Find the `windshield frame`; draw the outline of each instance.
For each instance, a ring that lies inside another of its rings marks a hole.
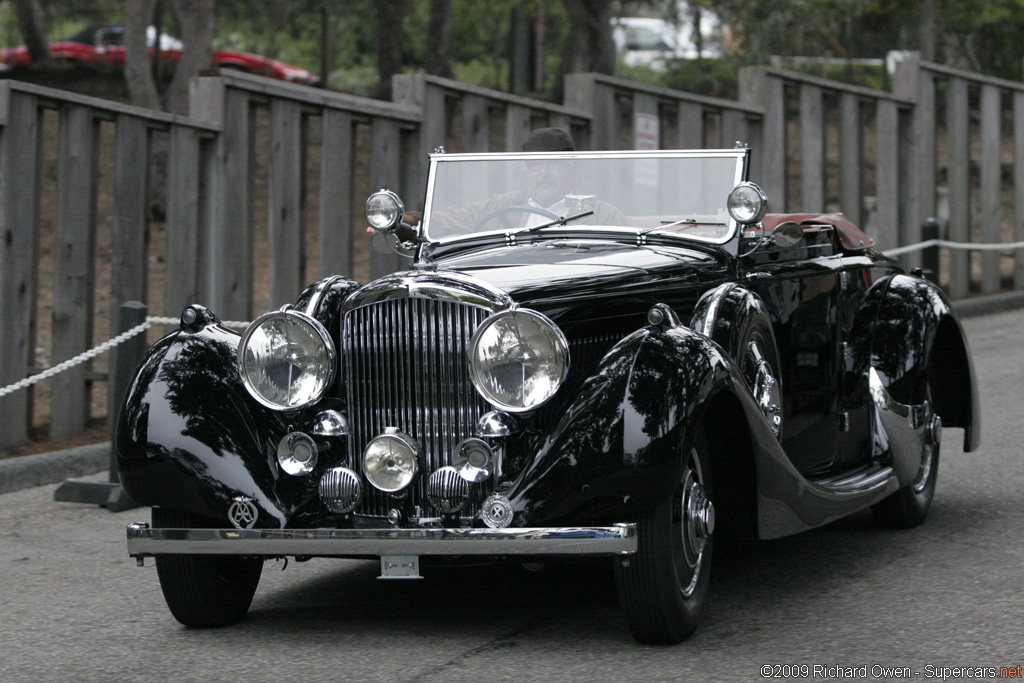
[[[712,159],[731,158],[735,160],[735,170],[733,186],[747,179],[750,152],[749,148],[686,150],[627,150],[588,152],[520,152],[498,153],[433,153],[429,155],[429,166],[422,225],[418,226],[420,241],[440,245],[492,236],[507,237],[515,235],[519,230],[510,231],[504,228],[442,237],[431,237],[429,233],[429,219],[431,215],[439,164],[479,161],[575,160],[598,159],[646,159],[673,158]],[[719,238],[663,231],[658,228],[640,228],[629,226],[605,226],[558,224],[530,234],[535,235],[551,232],[582,231],[612,235],[636,235],[638,239],[648,234],[676,238],[689,243],[695,242],[713,245],[725,245],[742,232],[739,225],[730,215],[727,233]],[[722,196],[722,207],[726,205],[728,190]]]

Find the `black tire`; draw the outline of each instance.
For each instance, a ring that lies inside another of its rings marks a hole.
[[[695,528],[702,524],[688,512],[694,502],[699,510],[701,498],[712,499],[712,473],[705,440],[700,432],[683,469],[679,484],[670,496],[638,520],[638,551],[630,558],[614,560],[615,576],[620,602],[627,617],[632,634],[639,642],[651,644],[674,644],[686,639],[696,628],[707,596],[713,547],[714,513],[710,506],[710,525],[703,523],[704,539]]]
[[[872,507],[872,512],[877,522],[882,526],[889,528],[912,528],[921,524],[926,518],[933,500],[937,481],[941,441],[941,421],[937,422],[934,443],[926,443],[922,452],[921,463],[916,479]],[[926,395],[932,406],[931,392],[929,388]]]
[[[166,603],[175,619],[186,626],[202,628],[230,625],[245,617],[259,582],[263,563],[263,559],[231,556],[177,555],[156,557],[157,572]],[[215,526],[209,520],[192,514],[155,507],[152,512],[153,528],[198,528]]]

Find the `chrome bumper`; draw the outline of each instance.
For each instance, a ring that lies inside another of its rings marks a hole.
[[[493,556],[514,555],[623,555],[637,552],[636,524],[618,524],[608,527],[521,528],[490,529],[478,528],[362,529],[247,529],[153,529],[144,523],[134,523],[127,526],[128,555],[139,558],[158,555],[192,555],[196,554],[270,556],[383,556],[406,555],[426,556],[483,555]]]

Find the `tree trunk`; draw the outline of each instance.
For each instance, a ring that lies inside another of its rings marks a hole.
[[[536,82],[535,70],[537,63],[535,55],[537,46],[535,32],[535,25],[523,3],[519,3],[512,10],[509,64],[509,88],[512,93],[522,94],[532,91]]]
[[[14,4],[18,27],[30,56],[31,63],[37,63],[48,61],[51,55],[42,25],[42,14],[37,0],[14,0]]]
[[[329,6],[325,0],[321,6],[321,31],[320,54],[320,86],[324,88],[329,88],[329,82],[330,76],[334,69],[334,58],[333,39],[335,22],[332,18]]]
[[[925,61],[934,62],[936,57],[936,29],[934,0],[922,0],[921,5],[920,44],[921,59]]]
[[[564,91],[564,79],[566,74],[592,72],[612,75],[614,73],[615,53],[611,25],[611,0],[561,0],[569,16],[570,24],[554,94],[555,101],[561,101]]]
[[[411,0],[378,0],[373,3],[375,18],[377,42],[378,98],[390,101],[392,90],[392,76],[400,72],[403,65],[402,53],[404,33],[402,26],[405,17],[411,7]]]
[[[153,77],[150,62],[146,35],[148,27],[153,18],[157,0],[129,0],[126,4],[124,19],[125,23],[125,78],[132,104],[142,107],[158,110],[162,108]]]
[[[182,34],[184,45],[182,57],[175,70],[174,77],[165,96],[166,111],[187,116],[189,108],[189,85],[192,78],[202,70],[210,67],[212,56],[212,41],[214,29],[214,0],[175,0],[174,4]]]
[[[425,70],[428,74],[432,74],[446,78],[452,77],[449,55],[451,28],[451,14],[452,0],[431,0],[425,60]]]

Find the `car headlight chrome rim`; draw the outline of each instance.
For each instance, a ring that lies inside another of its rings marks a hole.
[[[297,410],[318,402],[333,382],[337,365],[337,355],[333,341],[323,325],[310,316],[294,310],[283,310],[264,314],[251,323],[242,336],[238,350],[238,363],[243,384],[256,401],[273,410]]]
[[[565,378],[569,365],[568,343],[562,331],[546,316],[528,309],[513,308],[496,314],[485,320],[475,332],[470,345],[470,376],[478,392],[495,407],[512,413],[529,411],[544,404],[555,394]]]

